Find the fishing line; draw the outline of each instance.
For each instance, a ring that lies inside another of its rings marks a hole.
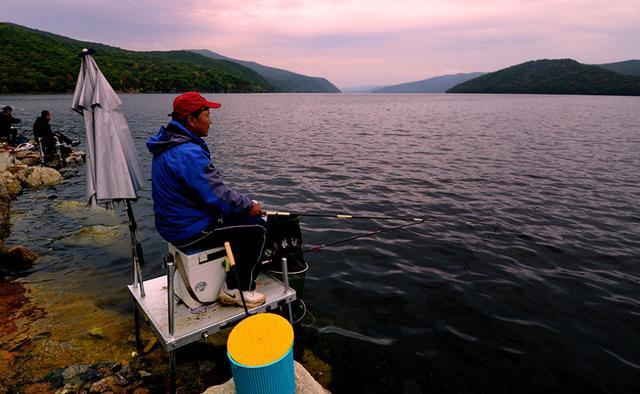
[[[385,228],[379,230],[358,235],[325,244],[318,245],[316,246],[303,249],[302,250],[289,253],[280,258],[284,258],[293,256],[309,252],[316,252],[320,251],[325,248],[348,242],[367,237],[375,236],[376,235],[401,229],[417,225],[424,223],[425,219],[423,218],[418,221],[393,227]],[[273,262],[273,259],[269,259],[261,262],[263,265],[268,263]]]

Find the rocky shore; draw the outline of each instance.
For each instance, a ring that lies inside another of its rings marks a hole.
[[[62,174],[54,168],[43,166],[33,166],[40,163],[40,155],[34,152],[20,152],[13,154],[3,148],[0,152],[0,258],[1,264],[0,269],[15,268],[16,264],[20,269],[27,265],[33,263],[39,256],[23,246],[6,247],[5,240],[10,234],[11,227],[10,218],[10,201],[18,197],[25,189],[37,189],[58,186],[62,181]]]

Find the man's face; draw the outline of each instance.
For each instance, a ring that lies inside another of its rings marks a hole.
[[[52,116],[50,112],[48,114],[47,112],[46,119],[48,121],[52,120],[51,119],[51,115]]]
[[[189,130],[195,134],[200,137],[207,137],[210,125],[212,122],[210,118],[210,113],[209,109],[205,109],[196,117],[190,115],[188,120]]]

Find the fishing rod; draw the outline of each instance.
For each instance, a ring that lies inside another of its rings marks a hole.
[[[325,248],[348,242],[359,239],[397,230],[417,225],[424,223],[425,219],[424,218],[414,222],[393,227],[385,228],[379,230],[358,235],[350,237],[336,241],[307,248],[281,256],[281,258],[285,258],[308,252],[315,252],[320,251]],[[266,264],[273,261],[273,259],[269,259],[261,262],[261,264]]]
[[[290,216],[313,217],[329,218],[346,219],[360,219],[383,220],[396,220],[409,221],[422,222],[426,219],[422,218],[417,218],[394,216],[367,216],[363,215],[341,214],[325,214],[317,213],[297,212],[275,211],[263,211],[263,214],[267,216]]]

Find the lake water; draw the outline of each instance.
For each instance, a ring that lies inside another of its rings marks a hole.
[[[309,264],[303,297],[309,311],[295,347],[308,349],[333,368],[329,389],[337,393],[421,393],[640,392],[640,97],[494,95],[239,94],[206,96],[224,104],[212,117],[214,122],[208,141],[215,161],[229,185],[261,201],[266,209],[420,217],[427,217],[425,224],[305,255]],[[40,303],[64,303],[65,297],[79,297],[94,304],[96,316],[123,319],[123,337],[131,334],[131,302],[125,287],[131,278],[127,232],[116,233],[117,241],[103,246],[75,244],[69,235],[84,225],[124,223],[125,217],[64,208],[69,201],[83,201],[85,190],[84,168],[53,191],[28,192],[13,203],[14,229],[8,244],[26,244],[44,256],[33,268],[41,270],[23,279],[52,293]],[[173,95],[121,95],[145,172],[150,179],[151,158],[143,142],[167,121]],[[84,134],[82,117],[70,111],[71,96],[0,96],[0,105],[11,104],[28,129],[41,109],[53,110],[53,125],[74,137]],[[306,245],[322,244],[399,223],[303,218],[303,235]],[[145,278],[161,275],[160,262],[167,247],[154,230],[149,179],[135,208],[147,261]],[[53,320],[51,326],[70,324],[65,320]]]

